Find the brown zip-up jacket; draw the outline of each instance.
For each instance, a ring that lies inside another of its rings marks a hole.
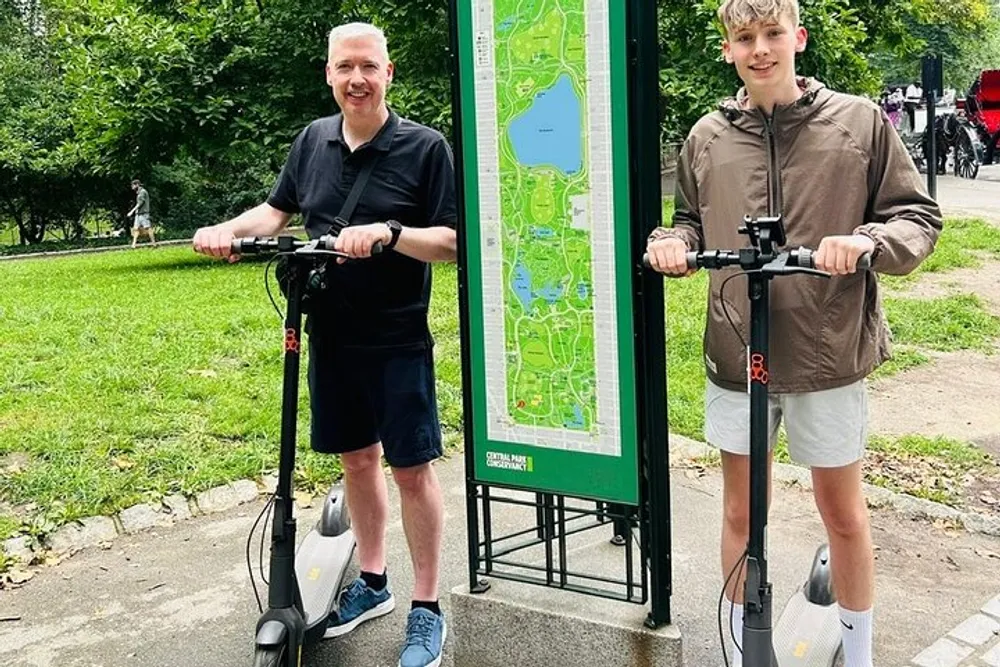
[[[673,227],[655,229],[649,241],[671,235],[683,239],[691,250],[748,248],[748,237],[737,233],[744,216],[783,215],[788,247],[804,246],[815,249],[825,236],[861,233],[874,240],[873,271],[898,275],[912,271],[932,252],[942,226],[940,208],[930,197],[902,141],[879,107],[864,99],[830,91],[814,80],[800,79],[803,96],[791,105],[777,107],[769,119],[760,110],[746,108],[744,91],[701,119],[692,129],[679,155]],[[771,281],[770,375],[769,390],[775,393],[800,393],[836,388],[862,379],[891,356],[890,333],[883,314],[875,272],[862,271],[829,279],[803,275],[780,276]],[[747,351],[723,313],[721,285],[736,269],[711,271],[704,347],[707,375],[712,382],[729,390],[747,390]],[[725,305],[744,341],[748,340],[749,305],[745,276],[737,276],[725,286]]]

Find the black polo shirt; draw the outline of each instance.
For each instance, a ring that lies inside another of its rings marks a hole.
[[[351,152],[342,135],[342,114],[316,120],[298,135],[268,200],[269,205],[288,213],[301,213],[310,238],[328,233],[364,164],[374,157],[378,160],[350,221],[353,226],[395,219],[406,227],[456,226],[455,179],[452,153],[446,139],[437,131],[390,113],[389,119],[373,139]],[[345,347],[389,350],[426,349],[431,342],[427,319],[431,288],[431,266],[392,250],[371,258],[343,263],[328,262],[328,291],[315,303],[308,327],[312,336],[322,336]]]

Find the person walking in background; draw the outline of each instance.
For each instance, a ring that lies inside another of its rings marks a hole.
[[[140,233],[145,233],[154,246],[156,243],[154,232],[150,220],[150,200],[148,192],[142,185],[140,181],[137,179],[132,181],[131,186],[137,197],[135,206],[127,213],[127,217],[135,216],[132,231],[132,248],[136,248]]]

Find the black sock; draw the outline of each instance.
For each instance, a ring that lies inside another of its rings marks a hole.
[[[387,575],[385,570],[382,574],[376,574],[369,572],[361,571],[360,575],[368,587],[378,591],[385,589],[387,582]]]
[[[440,617],[442,614],[438,600],[430,601],[413,600],[411,604],[411,610],[419,608],[428,609]]]

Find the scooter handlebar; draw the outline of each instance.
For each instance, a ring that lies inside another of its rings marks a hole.
[[[293,252],[308,245],[313,242],[300,240],[290,236],[282,236],[280,237],[252,237],[234,238],[231,243],[231,251],[233,255],[256,254],[267,252]],[[318,238],[315,243],[318,249],[335,252],[336,235],[323,235]],[[381,241],[376,241],[370,251],[371,256],[382,254],[384,248]]]
[[[789,251],[789,264],[802,268],[815,269],[815,251],[804,247],[800,247]],[[702,267],[705,254],[691,251],[686,253],[687,266],[690,271]],[[857,270],[866,271],[871,269],[871,257],[869,253],[865,253],[858,258],[856,266]],[[643,268],[651,268],[648,252],[642,255]],[[709,251],[715,253],[712,257],[718,257],[719,251]],[[732,257],[738,256],[734,252]]]

